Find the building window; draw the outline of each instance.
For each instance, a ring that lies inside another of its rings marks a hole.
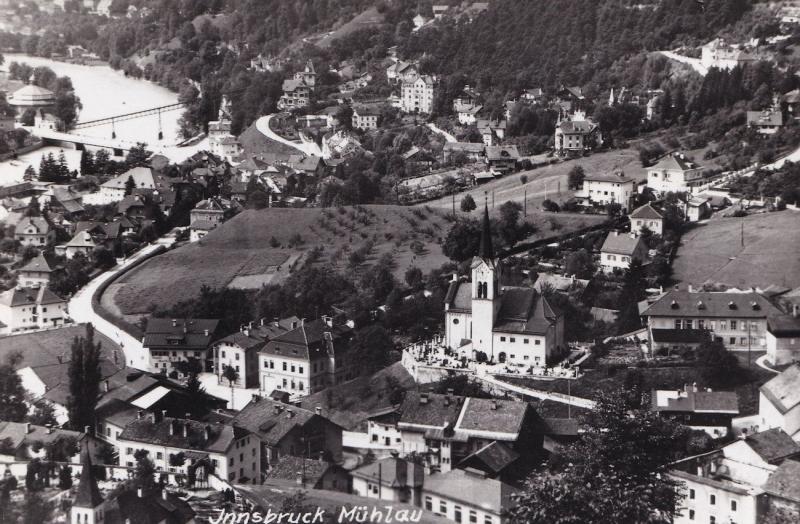
[[[477,522],[477,515],[476,511],[472,510],[470,510],[469,515],[469,522],[472,524],[476,524]]]
[[[737,501],[735,500],[731,500],[731,511],[737,511]]]
[[[440,513],[445,514],[447,513],[447,505],[446,501],[442,500],[440,500],[440,505],[439,507]]]
[[[689,520],[694,520],[695,516],[695,510],[691,509],[689,511]]]
[[[515,337],[511,337],[510,340],[511,343],[515,343]]]
[[[690,489],[689,492],[689,498],[690,500],[694,500],[695,498],[695,491],[694,489]]]
[[[535,345],[541,345],[541,341],[540,339],[536,339],[535,341]]]
[[[710,494],[710,496],[709,501],[710,505],[715,505],[716,501],[716,497],[715,494]]]
[[[221,357],[224,358],[226,358],[226,352],[223,350],[221,353]]]
[[[427,511],[432,511],[432,499],[430,496],[426,496],[425,499],[425,507]]]
[[[459,320],[458,318],[454,318],[452,321],[452,322],[454,325],[458,325],[459,324]]]
[[[461,523],[462,517],[462,510],[460,506],[456,505],[454,507],[454,516],[453,520],[458,523]]]
[[[523,341],[524,344],[529,344],[529,340],[528,338],[524,338]]]
[[[288,363],[284,362],[283,361],[282,366],[283,371],[287,371],[287,364]]]
[[[737,328],[737,321],[735,320],[731,320],[730,322],[731,330],[736,330]]]
[[[502,336],[501,335],[500,340],[501,342],[505,342],[506,341],[506,337]]]
[[[484,520],[484,524],[493,524],[493,519],[491,516],[487,515],[485,515]]]
[[[729,340],[729,344],[732,345],[736,345],[736,337],[730,337]]]

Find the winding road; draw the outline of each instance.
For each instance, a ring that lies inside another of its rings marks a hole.
[[[322,152],[316,143],[308,142],[299,142],[291,141],[279,135],[272,130],[269,126],[271,119],[276,115],[273,114],[261,117],[257,120],[255,125],[257,130],[268,138],[287,146],[291,147],[308,156],[317,156],[322,157]]]

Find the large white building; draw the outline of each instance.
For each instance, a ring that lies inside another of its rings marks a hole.
[[[789,367],[780,374],[771,379],[760,388],[759,405],[759,429],[779,428],[796,438],[800,437],[800,386],[800,367],[796,364]]]
[[[63,325],[67,318],[67,302],[56,295],[45,286],[30,288],[17,288],[6,291],[0,294],[0,321],[2,325],[0,332],[6,334],[57,327]]]
[[[564,316],[551,306],[545,297],[532,288],[514,287],[503,287],[501,283],[501,266],[493,251],[487,206],[484,213],[479,255],[473,258],[470,282],[455,281],[450,284],[445,302],[446,345],[471,359],[481,352],[491,360],[522,365],[543,366],[558,357],[564,349]]]
[[[428,114],[432,112],[436,83],[435,79],[428,75],[420,75],[412,81],[404,81],[401,86],[401,110],[408,113],[417,113]]]
[[[631,210],[633,199],[637,192],[637,184],[636,180],[627,176],[622,172],[610,173],[586,174],[582,188],[575,193],[575,197],[585,205],[602,206],[613,203],[618,203],[626,210]]]
[[[661,193],[676,192],[690,192],[693,188],[703,183],[703,168],[681,153],[672,153],[665,156],[647,170],[647,186],[652,189]]]

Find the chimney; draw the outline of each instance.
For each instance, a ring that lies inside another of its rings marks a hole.
[[[177,327],[177,319],[172,319],[172,327]]]
[[[106,393],[109,392],[110,388],[109,381],[107,378],[105,381],[104,379],[104,390]]]
[[[210,426],[206,425],[204,428],[204,439],[205,441],[209,441],[211,437],[211,430]]]
[[[445,406],[449,406],[450,404],[450,396],[448,395],[446,395],[444,399],[444,404]]]
[[[276,404],[274,407],[274,413],[275,415],[279,415],[280,414],[282,410],[281,406]]]
[[[298,326],[298,321],[292,321],[291,323],[291,327],[292,329],[296,329]]]
[[[453,282],[457,282],[458,280],[458,273],[454,271],[451,277],[451,281]]]
[[[58,355],[57,357],[59,365],[63,363],[63,359],[62,355]]]
[[[144,414],[143,410],[138,410],[137,413],[137,419],[142,419]]]
[[[688,292],[691,293],[693,292],[693,287],[690,283],[688,286]]]
[[[26,422],[25,425],[25,433],[31,433],[32,431],[31,423]]]
[[[172,421],[169,425],[169,435],[171,435],[171,436],[175,434],[175,426],[177,423],[177,421]]]
[[[498,406],[496,400],[492,400],[491,403],[491,409],[493,410],[497,410]]]
[[[318,407],[315,407],[315,412],[317,415],[321,415],[322,413],[322,408],[320,406],[316,406]]]
[[[254,394],[256,393],[252,394],[251,399],[253,403],[256,403],[260,401],[262,397],[258,394]]]
[[[204,336],[208,337],[210,334],[209,330],[208,329],[204,329]]]
[[[293,418],[294,414],[294,411],[291,409],[287,409],[287,418]]]
[[[162,489],[162,499],[166,501],[167,499],[168,501],[168,493],[166,489]]]
[[[697,475],[698,477],[702,477],[704,476],[703,474],[704,472],[702,466],[698,466],[697,469]]]
[[[617,231],[612,232],[614,233],[614,237],[615,237],[619,236],[619,232]]]
[[[143,498],[143,490],[140,486],[140,488],[137,488],[137,495],[139,498]]]
[[[47,431],[46,429],[47,434],[52,434],[53,430],[52,424],[48,424],[46,425]]]
[[[166,419],[167,417],[167,410],[162,410],[161,413],[162,419]]]
[[[327,316],[325,315],[321,317],[326,326],[331,327],[333,326],[333,320],[331,316]]]
[[[188,422],[184,422],[181,426],[182,431],[182,435],[184,438],[188,436],[188,426],[189,426]]]
[[[302,486],[304,483],[304,479],[302,471],[298,471],[296,477],[296,482],[297,484]]]

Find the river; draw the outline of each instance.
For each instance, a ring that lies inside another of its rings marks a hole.
[[[152,82],[126,77],[122,72],[114,70],[107,66],[90,66],[73,64],[20,54],[5,54],[5,62],[0,70],[7,71],[11,61],[24,62],[34,67],[46,66],[52,69],[57,75],[70,77],[83,106],[77,121],[86,121],[173,104],[179,100],[177,94]],[[192,147],[179,148],[175,145],[181,140],[178,124],[182,109],[161,113],[161,129],[164,135],[163,140],[158,141],[159,120],[156,114],[116,123],[114,129],[117,139],[148,143],[148,149],[164,154],[174,161],[179,161],[189,156],[199,149],[208,147],[205,141]],[[31,165],[37,168],[42,154],[53,152],[57,155],[61,152],[58,148],[47,147],[21,157],[17,161],[0,163],[0,186],[20,181],[26,166]],[[76,134],[110,138],[112,131],[111,124],[82,128]],[[68,160],[74,161],[75,155],[67,152]]]

